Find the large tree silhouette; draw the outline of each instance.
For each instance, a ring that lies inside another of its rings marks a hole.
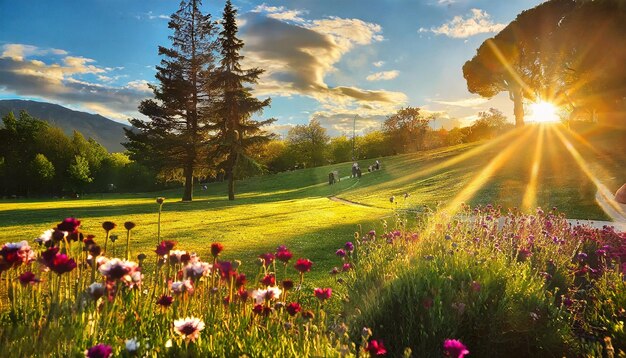
[[[269,98],[261,101],[251,95],[250,88],[245,85],[256,84],[263,70],[258,68],[242,69],[240,62],[244,58],[239,54],[244,44],[237,36],[236,11],[228,0],[224,8],[222,25],[224,29],[219,33],[218,42],[222,57],[217,71],[215,84],[221,91],[219,99],[216,103],[216,124],[213,128],[217,131],[216,143],[218,155],[225,157],[221,165],[226,175],[228,182],[228,194],[229,200],[235,200],[235,190],[234,185],[237,166],[257,166],[256,161],[248,154],[249,149],[272,138],[270,134],[263,131],[262,127],[274,122],[274,119],[258,121],[251,118],[253,114],[260,112],[271,103]]]
[[[129,151],[132,159],[150,165],[171,178],[184,177],[184,186],[183,201],[192,201],[194,175],[204,170],[208,170],[214,163],[208,158],[209,148],[209,134],[214,93],[211,85],[214,63],[216,25],[209,14],[203,14],[200,10],[201,0],[183,0],[178,11],[171,16],[168,26],[173,31],[171,48],[159,47],[158,52],[163,58],[155,76],[160,84],[152,86],[154,98],[143,101],[139,107],[139,112],[149,117],[149,121],[134,119],[130,123],[137,129],[129,130],[125,129],[129,142],[124,144]]]
[[[524,98],[535,100],[551,95],[554,91],[551,86],[557,81],[562,81],[561,73],[558,62],[553,60],[560,52],[561,45],[552,40],[554,32],[558,31],[562,20],[575,7],[575,0],[552,0],[519,14],[516,19],[495,36],[486,40],[478,49],[476,55],[463,66],[463,74],[469,91],[489,98],[494,96],[501,92],[508,92],[509,98],[513,101],[516,126],[524,126],[524,113],[523,102]]]

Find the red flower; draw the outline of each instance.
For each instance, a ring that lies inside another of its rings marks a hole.
[[[166,255],[173,249],[176,244],[176,242],[167,240],[163,240],[157,247],[155,251],[157,255],[162,256]]]
[[[240,287],[245,285],[247,281],[246,275],[244,274],[239,274],[236,279],[236,283],[235,281],[237,287]]]
[[[275,286],[275,276],[273,275],[267,275],[260,281],[266,286]]]
[[[249,293],[245,288],[241,287],[238,292],[239,298],[242,302],[246,302],[249,297]]]
[[[293,288],[294,286],[294,282],[292,280],[288,279],[282,281],[282,285],[285,290],[289,290]]]
[[[221,261],[217,263],[217,266],[220,272],[222,279],[228,279],[232,276],[236,276],[237,274],[231,262],[229,261]]]
[[[212,243],[211,246],[211,253],[213,257],[217,257],[223,250],[224,248],[223,244],[219,243]]]
[[[285,263],[287,263],[293,256],[293,254],[284,246],[280,246],[277,248],[276,257],[277,259]]]
[[[163,295],[157,300],[156,304],[161,306],[165,308],[169,307],[172,304],[173,300],[173,296]]]
[[[293,303],[289,303],[286,307],[286,309],[289,314],[289,315],[294,316],[299,312],[300,312],[302,308],[301,308],[300,304],[296,302],[291,302]]]
[[[71,271],[77,267],[75,260],[70,258],[64,254],[56,254],[52,262],[52,266],[48,266],[51,270],[60,275],[67,272]]]
[[[319,299],[322,301],[324,301],[330,298],[332,294],[332,289],[330,288],[315,288],[314,291],[314,295]]]
[[[80,221],[72,217],[64,219],[61,223],[57,225],[57,230],[62,231],[68,232],[69,233],[73,233],[77,230],[81,223]]]
[[[259,256],[259,258],[263,260],[263,262],[266,267],[270,265],[274,260],[275,256],[273,253],[266,253]]]
[[[301,258],[300,259],[299,258],[294,266],[296,269],[297,270],[302,273],[309,272],[313,263],[310,260]]]
[[[18,278],[21,284],[25,286],[29,284],[33,284],[39,282],[40,280],[36,278],[34,273],[33,273],[29,271],[21,274]]]
[[[370,357],[378,356],[387,354],[387,352],[383,344],[382,340],[379,340],[371,339],[366,346],[365,349],[370,355]]]

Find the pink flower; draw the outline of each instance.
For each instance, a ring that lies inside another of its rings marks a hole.
[[[332,289],[330,288],[315,288],[314,290],[314,294],[320,301],[324,301],[330,298],[332,294]]]
[[[345,273],[345,271],[349,271],[352,267],[353,266],[349,263],[344,263],[342,267],[342,269]]]
[[[155,251],[158,256],[162,256],[166,255],[173,249],[176,244],[176,242],[168,240],[163,240],[157,247]]]
[[[86,358],[107,358],[111,356],[112,354],[112,349],[110,346],[103,344],[98,344],[88,349],[84,352]]]
[[[343,249],[339,249],[336,251],[336,255],[343,258],[344,257],[346,256],[346,251]]]
[[[175,320],[174,325],[175,332],[180,335],[186,340],[195,341],[199,336],[201,331],[205,328],[205,324],[201,319],[193,317],[187,317],[187,318]]]
[[[313,263],[310,260],[301,258],[300,259],[299,258],[294,266],[296,269],[297,270],[302,273],[309,272]]]
[[[70,259],[67,255],[63,254],[56,254],[52,259],[48,267],[54,272],[60,275],[71,271],[77,267],[77,265],[74,259]]]
[[[279,260],[286,264],[293,256],[293,254],[283,245],[282,245],[277,248],[277,251],[275,257]]]
[[[286,307],[286,309],[289,314],[289,315],[294,316],[299,312],[301,311],[301,307],[299,303],[295,302],[291,302],[293,303],[289,303]]]
[[[446,355],[453,358],[462,358],[466,355],[470,353],[466,346],[460,341],[455,339],[446,339],[443,344],[443,348]]]
[[[72,217],[64,219],[61,223],[57,225],[57,230],[72,233],[76,232],[76,231],[81,224],[81,222],[75,218]]]
[[[9,243],[4,244],[0,250],[0,255],[3,259],[5,265],[9,267],[15,267],[21,264],[27,264],[35,260],[35,253],[31,249],[26,240],[21,242]]]
[[[379,340],[371,339],[366,346],[365,349],[370,355],[370,357],[386,355],[388,353],[387,352],[383,344],[382,340]]]
[[[259,258],[263,260],[263,264],[267,267],[268,266],[274,261],[275,255],[272,253],[271,253],[260,254]]]

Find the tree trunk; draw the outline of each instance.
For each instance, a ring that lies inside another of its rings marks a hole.
[[[519,128],[524,126],[524,116],[523,99],[523,95],[522,88],[516,88],[511,91],[511,97],[514,103],[515,126]]]
[[[192,201],[193,195],[193,163],[189,163],[185,165],[184,172],[185,179],[184,192],[183,196],[182,201]]]
[[[234,175],[233,171],[231,171],[228,176],[228,199],[231,201],[235,200],[234,183]]]

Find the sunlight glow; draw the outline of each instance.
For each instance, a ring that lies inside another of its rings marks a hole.
[[[561,120],[557,113],[558,111],[557,107],[553,104],[548,102],[543,101],[539,101],[530,105],[530,109],[531,113],[528,118],[528,122],[546,123],[544,122],[557,122]]]
[[[537,202],[536,198],[537,192],[537,186],[539,170],[541,165],[541,157],[543,150],[544,136],[545,130],[545,126],[542,124],[539,128],[539,134],[537,139],[534,153],[533,158],[533,163],[530,172],[530,179],[528,184],[523,198],[522,207],[524,211],[529,212],[537,206]]]

